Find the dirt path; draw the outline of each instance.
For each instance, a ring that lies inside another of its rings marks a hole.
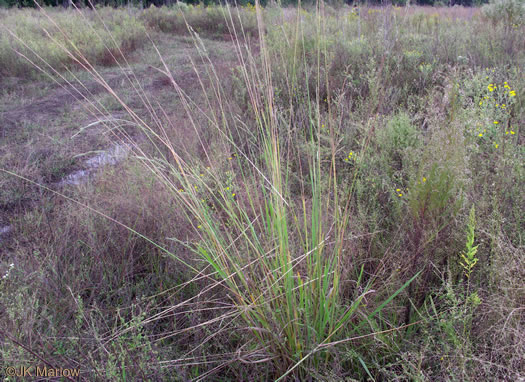
[[[74,185],[83,172],[91,173],[94,168],[91,164],[103,150],[110,153],[114,144],[107,136],[107,127],[97,125],[83,130],[101,116],[90,115],[86,110],[87,99],[101,103],[107,111],[106,117],[125,119],[127,116],[121,105],[108,95],[104,87],[93,79],[87,78],[87,73],[77,73],[83,84],[72,85],[44,82],[21,85],[0,96],[0,161],[2,167],[45,185]],[[181,129],[177,136],[184,136],[184,112],[175,91],[166,76],[153,68],[163,67],[151,46],[134,53],[130,60],[132,70],[149,100],[168,112],[167,118],[174,118],[169,124]],[[201,66],[199,72],[203,69],[198,53],[190,40],[161,34],[155,43],[176,80],[186,93],[195,100],[201,99],[201,88],[191,63]],[[0,227],[7,227],[13,217],[30,206],[38,205],[43,190],[0,172]],[[129,72],[124,72],[117,68],[101,68],[102,76],[109,85],[137,114],[147,116],[149,112],[134,90],[128,79]],[[212,60],[224,74],[229,72],[229,67],[236,65],[233,47],[230,42],[205,40]],[[96,167],[117,164],[112,159]],[[74,177],[76,181],[68,182],[68,177]],[[9,236],[16,234],[12,231]]]
[[[102,85],[94,81],[82,83],[82,86],[78,84],[68,84],[58,85],[47,95],[39,100],[23,106],[16,106],[0,114],[0,125],[5,128],[15,126],[22,121],[35,123],[48,121],[54,119],[62,110],[65,107],[72,104],[81,102],[86,98],[90,98],[98,95],[105,90]],[[117,86],[125,78],[124,74],[116,73],[105,79],[112,88]]]

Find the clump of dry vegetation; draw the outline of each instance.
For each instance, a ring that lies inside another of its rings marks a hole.
[[[231,19],[225,7],[211,5],[206,7],[199,5],[194,6],[179,2],[177,6],[171,7],[151,7],[145,10],[140,14],[139,18],[149,28],[167,33],[172,33],[180,35],[188,35],[190,31],[189,32],[188,25],[198,34],[220,38],[224,38],[229,39],[234,29],[240,32],[242,25],[242,30],[249,35],[257,35],[258,32],[255,12],[255,8],[250,6],[237,9],[236,13]]]
[[[149,8],[131,21],[148,29],[157,58],[148,68],[159,77],[149,87],[122,56],[114,55],[134,92],[121,96],[112,83],[104,82],[95,55],[79,59],[85,72],[75,72],[78,79],[94,77],[119,109],[118,118],[84,93],[89,110],[112,140],[131,149],[128,159],[100,170],[95,178],[78,186],[58,187],[39,178],[41,197],[8,216],[14,231],[2,243],[0,269],[6,272],[0,283],[1,355],[8,364],[39,362],[80,368],[85,379],[264,380],[519,380],[525,367],[523,207],[524,147],[525,98],[523,25],[487,24],[486,14],[463,9],[453,15],[446,9],[384,7],[336,10],[320,3],[314,8],[247,7],[243,8],[197,7]],[[162,42],[165,36],[192,41],[197,53],[173,65]],[[89,14],[88,21],[110,11],[116,26],[128,12],[102,10]],[[3,168],[3,178],[32,184],[29,175],[20,180],[20,171]],[[227,33],[232,44],[205,39],[201,33],[213,38],[220,18],[220,33]],[[66,58],[74,46],[64,42],[58,49]],[[226,59],[221,46],[236,59],[232,69]],[[58,11],[51,19],[65,17]]]
[[[141,47],[147,39],[144,26],[134,15],[126,10],[105,8],[95,13],[85,10],[56,10],[49,7],[43,10],[21,9],[13,9],[0,15],[2,30],[0,41],[0,75],[24,77],[43,72],[53,74],[54,69],[61,72],[68,68],[81,66],[83,56],[92,65],[112,65],[117,57],[127,54]]]

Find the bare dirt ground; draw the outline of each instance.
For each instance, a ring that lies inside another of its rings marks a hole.
[[[14,107],[5,111],[1,114],[1,118],[2,124],[5,129],[16,126],[23,122],[38,123],[44,124],[48,121],[55,119],[61,112],[64,107],[81,102],[86,98],[96,96],[104,91],[104,87],[94,81],[82,84],[84,86],[64,84],[62,88],[58,83],[55,88],[50,91],[48,95],[27,104],[18,106],[14,105]],[[116,73],[111,77],[105,79],[112,88],[118,87],[118,85],[125,77],[125,75]]]

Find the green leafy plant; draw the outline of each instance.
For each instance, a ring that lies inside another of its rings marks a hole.
[[[469,215],[469,219],[467,227],[467,234],[466,249],[461,255],[460,265],[463,267],[463,272],[469,281],[474,267],[479,260],[476,256],[478,248],[478,245],[474,246],[475,232],[476,221],[475,216],[475,208],[476,207],[472,206]]]

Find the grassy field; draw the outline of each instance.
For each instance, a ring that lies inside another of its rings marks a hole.
[[[0,347],[2,374],[11,366],[80,369],[80,380],[341,381],[475,381],[492,380],[519,381],[525,378],[525,260],[524,225],[525,11],[501,3],[483,8],[379,7],[333,7],[323,4],[307,8],[176,6],[172,8],[73,10],[0,10]]]

